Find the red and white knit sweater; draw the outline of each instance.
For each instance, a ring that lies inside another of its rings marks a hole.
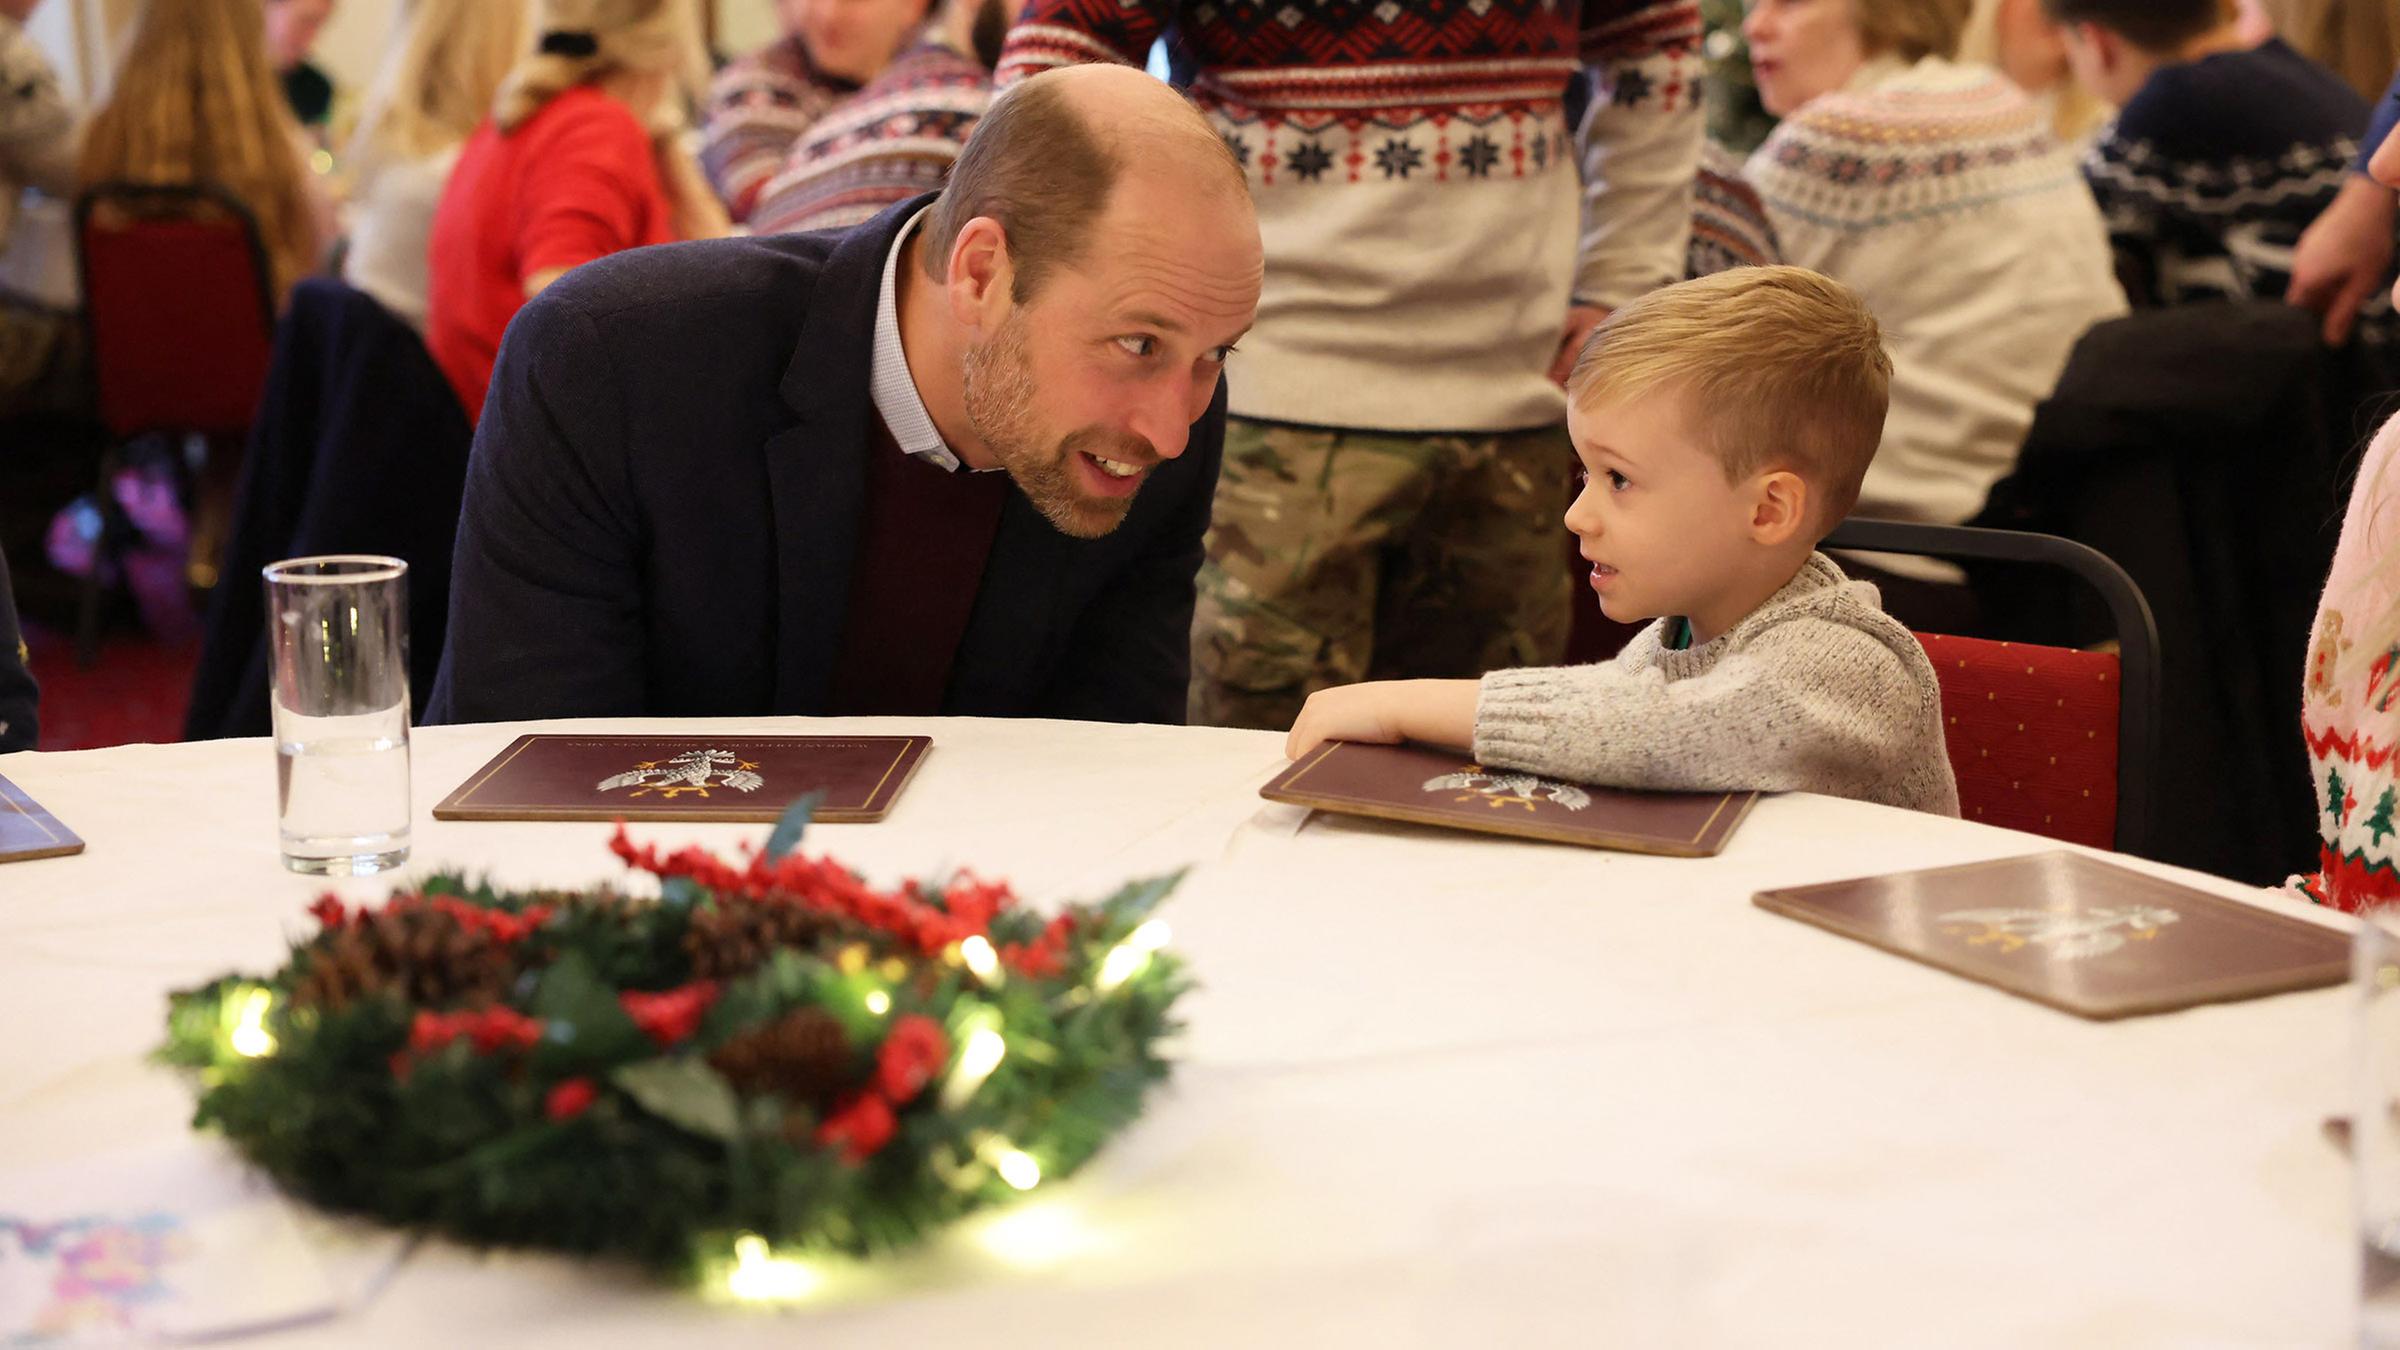
[[[2316,620],[2303,691],[2302,729],[2311,763],[2321,840],[2319,873],[2298,880],[2299,887],[2317,902],[2352,911],[2400,902],[2400,686],[2400,643],[2388,621],[2400,599],[2400,571],[2392,563],[2400,551],[2400,417],[2387,422],[2361,465]]]
[[[902,53],[882,74],[798,136],[781,167],[759,190],[750,223],[755,234],[771,234],[841,227],[863,222],[891,205],[942,187],[990,97],[990,71],[937,39],[924,41]]]
[[[1551,425],[1564,418],[1563,396],[1545,377],[1571,298],[1612,306],[1682,277],[1703,121],[1698,0],[1585,0],[1482,0],[1029,0],[1009,36],[998,74],[1002,86],[1044,68],[1084,61],[1138,62],[1170,21],[1200,66],[1190,94],[1248,169],[1268,264],[1257,322],[1228,371],[1231,410],[1245,417],[1352,429],[1494,431]],[[1568,79],[1588,64],[1601,82],[1583,127],[1571,138],[1561,97]]]
[[[857,90],[855,85],[817,72],[798,38],[787,38],[729,64],[712,82],[703,121],[702,166],[736,224],[748,224],[764,185],[783,168],[795,143],[820,117]]]

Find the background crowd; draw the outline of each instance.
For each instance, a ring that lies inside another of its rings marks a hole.
[[[262,680],[227,575],[371,527],[419,568],[414,633],[429,678],[467,449],[507,326],[527,300],[584,262],[665,241],[845,228],[941,185],[996,91],[1059,64],[1145,62],[1185,90],[1247,175],[1267,259],[1257,324],[1228,366],[1226,442],[1191,637],[1193,721],[1282,729],[1314,690],[1371,677],[1461,677],[1602,655],[1621,639],[1582,607],[1559,519],[1575,488],[1561,383],[1584,339],[1608,312],[1663,284],[1744,264],[1796,263],[1847,284],[1881,324],[1893,361],[1890,416],[1856,511],[1865,518],[2047,529],[2102,545],[2150,590],[2168,652],[2168,752],[2157,771],[2195,798],[2176,859],[2266,881],[2374,814],[2325,781],[2324,737],[2297,735],[2304,673],[2391,638],[2389,613],[2353,614],[2330,655],[2316,611],[2364,443],[2395,388],[2394,191],[2368,163],[2395,118],[2400,16],[2386,0],[1499,0],[1278,7],[1163,0],[770,0],[783,36],[753,53],[711,52],[709,13],[687,0],[401,0],[373,80],[345,89],[310,57],[335,0],[149,0],[125,34],[103,98],[73,107],[24,25],[45,0],[0,0],[0,258],[20,196],[84,199],[98,227],[140,224],[157,205],[96,191],[120,184],[197,186],[255,230],[266,305],[282,332],[245,435],[142,436],[111,426],[102,308],[0,281],[0,536],[34,627],[144,628],[171,641],[220,588],[184,726],[194,736],[264,730]],[[1845,556],[1911,628],[2090,645],[2108,640],[2048,593],[1931,559]],[[0,750],[33,744],[40,714],[0,659]],[[54,646],[31,664],[53,700],[91,678]],[[2373,539],[2378,517],[2350,508],[2352,538]],[[2392,704],[2381,673],[2352,702]],[[2392,720],[2343,733],[2389,744]]]

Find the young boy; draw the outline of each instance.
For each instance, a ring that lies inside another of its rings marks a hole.
[[[1794,267],[1746,267],[1656,291],[1616,311],[1588,342],[1569,379],[1569,430],[1586,482],[1567,514],[1604,612],[1621,622],[1655,618],[1614,661],[1579,667],[1495,671],[1481,680],[1377,682],[1324,690],[1309,698],[1286,743],[1293,759],[1327,739],[1467,746],[1481,762],[1590,783],[1655,789],[1815,791],[1950,815],[1959,811],[1930,663],[1913,635],[1879,609],[1874,587],[1849,580],[1814,547],[1851,508],[1882,433],[1891,371],[1876,322],[1851,292],[1824,276]]]
[[[2062,26],[2068,60],[2079,82],[2121,110],[2085,160],[2085,174],[2108,222],[2123,287],[2136,308],[2221,298],[2286,299],[2298,237],[2341,192],[2371,109],[2340,77],[2275,38],[2254,46],[2245,40],[2231,0],[2044,0],[2049,15]],[[2391,303],[2381,297],[2362,312],[2363,335],[2380,342],[2396,335]]]

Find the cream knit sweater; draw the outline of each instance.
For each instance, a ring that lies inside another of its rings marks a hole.
[[[2012,469],[2038,402],[2051,394],[2073,345],[2093,323],[2126,313],[2101,216],[2069,152],[2052,137],[2044,112],[1995,71],[1929,57],[1912,65],[1888,58],[1872,61],[1843,89],[1811,101],[1785,120],[1751,158],[1744,174],[1763,200],[1789,262],[1824,273],[1855,289],[1883,326],[1895,366],[1885,435],[1855,508],[1860,515],[1956,525],[1979,512],[1992,485]]]
[[[1586,666],[1498,671],[1482,679],[1473,751],[1481,762],[1590,783],[1652,790],[1808,790],[1956,817],[1959,798],[1945,747],[1935,674],[1920,644],[1908,630],[1881,611],[1874,586],[1846,579],[1831,560],[1814,553],[1791,582],[1728,632],[1690,650],[1668,650],[1663,639],[1676,620],[1654,621],[1611,661]]]

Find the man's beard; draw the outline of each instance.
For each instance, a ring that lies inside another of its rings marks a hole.
[[[1157,452],[1142,439],[1093,427],[1071,432],[1052,448],[1043,448],[1034,416],[1035,391],[1027,350],[1026,320],[1022,310],[1013,313],[988,342],[968,348],[963,364],[963,404],[969,424],[1028,500],[1058,530],[1073,537],[1091,539],[1108,535],[1122,523],[1134,498],[1091,497],[1078,486],[1075,455],[1090,453],[1147,468],[1158,460]]]

